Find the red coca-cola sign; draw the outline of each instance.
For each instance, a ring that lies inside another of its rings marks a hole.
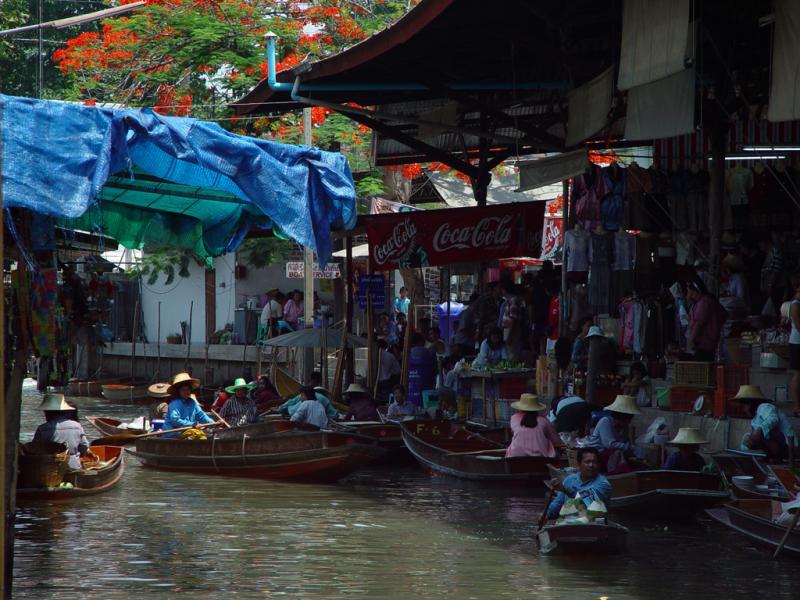
[[[403,268],[434,266],[465,262],[480,262],[512,256],[538,256],[541,250],[541,239],[544,211],[544,202],[513,204],[482,208],[445,209],[370,216],[366,226],[369,239],[371,268],[376,271]]]

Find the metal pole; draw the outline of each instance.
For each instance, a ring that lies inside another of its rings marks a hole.
[[[567,335],[567,319],[564,318],[565,313],[564,309],[566,305],[566,295],[568,287],[566,272],[567,267],[566,262],[566,253],[564,244],[562,242],[562,262],[561,285],[561,298],[559,308],[559,331],[561,336]],[[569,210],[569,181],[565,179],[562,183],[562,237],[570,227]]]
[[[43,63],[44,59],[43,42],[43,31],[42,27],[38,27],[37,32],[37,98],[41,98],[43,94],[43,80],[44,74]],[[44,22],[44,0],[38,0],[37,10],[38,16],[38,23],[40,24]]]
[[[709,240],[709,270],[712,286],[711,293],[718,294],[721,256],[721,237],[723,221],[723,200],[725,192],[725,146],[727,135],[727,123],[718,123],[711,130],[711,154],[713,159],[710,164],[709,213],[709,223],[710,227]]]
[[[309,328],[313,328],[314,322],[314,274],[313,270],[314,256],[313,250],[307,247],[304,250],[304,327]],[[303,109],[303,122],[304,144],[310,148],[313,144],[312,126],[311,115],[311,107]],[[313,369],[314,357],[314,352],[313,348],[307,348],[304,353],[304,381],[308,380]]]
[[[0,561],[0,598],[10,597],[10,589],[7,589],[6,572],[6,562],[11,562],[13,555],[9,557],[9,552],[13,553],[13,541],[7,539],[7,534],[13,531],[13,523],[12,498],[15,493],[13,477],[9,470],[13,468],[9,460],[9,454],[6,450],[7,442],[6,417],[7,403],[5,384],[5,379],[8,371],[6,365],[5,328],[5,297],[0,302],[0,368],[4,369],[0,373],[0,399],[3,403],[0,412],[0,459],[0,480],[3,486],[3,492],[0,496],[0,512],[3,516],[0,526],[0,545],[3,555]],[[4,211],[0,210],[0,266],[3,264],[4,238]],[[0,209],[3,203],[3,190],[2,157],[3,149],[1,136],[0,139]]]

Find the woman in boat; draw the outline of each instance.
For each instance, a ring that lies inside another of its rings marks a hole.
[[[248,384],[243,378],[237,378],[232,386],[227,387],[225,390],[231,396],[223,407],[219,415],[231,427],[237,427],[256,423],[258,419],[258,411],[255,403],[248,393],[256,386]]]
[[[503,331],[499,328],[494,328],[489,334],[487,338],[482,341],[478,355],[473,363],[474,368],[485,368],[492,367],[502,360],[506,360],[508,357],[506,347],[503,341]]]
[[[252,392],[253,399],[259,411],[262,412],[274,408],[283,401],[279,393],[267,375],[261,375],[258,379],[257,387]]]
[[[670,454],[662,466],[662,469],[686,471],[701,471],[706,465],[705,461],[698,451],[701,445],[709,443],[696,428],[680,428],[678,434],[667,444],[677,446],[678,451]]]
[[[80,457],[86,456],[96,460],[97,456],[90,450],[88,440],[82,427],[78,420],[76,408],[67,403],[63,394],[50,393],[45,396],[39,408],[44,411],[46,422],[40,425],[35,432],[33,442],[53,442],[63,444],[67,447],[69,467],[73,469],[81,469]]]
[[[733,399],[742,401],[751,418],[750,431],[742,439],[741,449],[747,451],[762,451],[766,453],[768,459],[779,460],[784,459],[788,454],[788,446],[792,444],[797,445],[798,437],[786,415],[775,406],[770,399],[765,397],[758,386],[748,385],[742,385],[737,394]]]
[[[169,403],[164,425],[164,430],[189,427],[205,423],[213,423],[212,419],[206,415],[192,395],[192,391],[200,386],[199,379],[192,378],[189,374],[184,372],[176,375],[168,390],[173,400]],[[163,434],[163,438],[180,436],[180,431],[169,434]]]
[[[512,403],[511,407],[517,411],[510,419],[510,428],[513,434],[512,440],[506,452],[506,457],[527,456],[541,456],[551,458],[558,456],[558,449],[563,445],[553,424],[545,417],[538,413],[547,409],[534,394],[524,393],[517,402]]]
[[[612,491],[611,483],[600,472],[600,457],[597,449],[585,447],[577,450],[578,473],[570,474],[562,480],[558,478],[551,480],[549,485],[557,494],[547,509],[548,519],[557,517],[567,498],[574,498],[578,492],[587,492],[587,496],[601,501],[608,507]]]
[[[604,473],[612,475],[629,472],[633,470],[627,459],[632,457],[641,458],[644,453],[629,440],[629,429],[630,423],[634,416],[642,413],[634,397],[626,395],[618,395],[612,404],[605,409],[609,414],[599,420],[590,437],[590,445],[598,448],[601,462],[601,469]]]
[[[361,384],[353,383],[347,389],[344,394],[349,402],[349,409],[344,420],[365,421],[379,421],[380,419],[375,406],[367,391]]]

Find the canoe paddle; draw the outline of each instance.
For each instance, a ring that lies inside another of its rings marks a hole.
[[[212,408],[210,411],[213,416],[227,428],[231,428],[230,424],[214,410]]]
[[[123,433],[99,438],[91,442],[91,446],[109,445],[110,446],[121,446],[126,445],[140,439],[158,436],[168,433],[179,432],[194,428],[200,429],[217,425],[222,425],[223,421],[214,421],[216,422],[200,424],[196,426],[189,426],[165,430],[160,430],[144,434],[137,434]]]
[[[794,512],[793,517],[772,557],[774,559],[776,559],[782,550],[786,543],[790,534],[796,527],[800,518],[800,509]]]

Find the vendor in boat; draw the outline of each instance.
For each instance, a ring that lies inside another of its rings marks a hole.
[[[379,421],[380,419],[376,407],[367,390],[360,383],[353,383],[345,390],[344,395],[348,399],[349,409],[343,420],[364,421]]]
[[[390,418],[395,418],[414,417],[417,413],[417,406],[408,402],[405,387],[400,384],[396,384],[392,389],[392,394],[394,399],[393,403],[388,406],[387,415]]]
[[[579,448],[577,452],[578,472],[567,476],[563,480],[556,478],[550,481],[549,485],[557,494],[547,509],[547,518],[556,518],[565,502],[569,498],[574,498],[577,493],[585,491],[591,492],[608,507],[612,491],[611,483],[600,472],[600,458],[598,450],[594,448]]]
[[[50,393],[45,395],[40,409],[44,411],[46,422],[38,426],[33,438],[33,442],[53,442],[63,444],[67,447],[69,457],[68,462],[70,469],[81,469],[80,457],[85,456],[95,460],[98,458],[91,450],[83,428],[78,421],[76,408],[67,403],[64,394]]]
[[[168,390],[173,399],[169,404],[163,428],[165,430],[190,427],[200,424],[214,422],[211,418],[206,415],[192,395],[192,391],[200,386],[199,379],[192,378],[190,374],[184,372],[176,375]],[[163,434],[163,438],[180,436],[180,431],[169,434]]]
[[[554,399],[548,418],[555,426],[557,432],[562,433],[575,433],[577,437],[583,437],[589,432],[587,431],[591,422],[592,410],[592,406],[581,397],[573,395],[568,395]]]
[[[751,418],[750,432],[742,438],[741,449],[747,451],[761,451],[766,453],[768,459],[777,460],[784,459],[788,454],[789,444],[798,445],[798,437],[786,415],[775,406],[770,399],[765,397],[758,386],[748,385],[741,385],[737,395],[732,399],[742,401]]]
[[[492,329],[487,338],[481,342],[479,352],[473,363],[473,367],[477,369],[493,367],[499,362],[508,358],[506,347],[503,341],[503,333],[501,329],[497,327]]]
[[[249,393],[255,386],[249,384],[242,378],[237,378],[232,386],[226,388],[226,392],[231,396],[224,405],[219,415],[230,427],[237,427],[256,423],[258,419],[258,411],[254,400],[250,397]]]
[[[154,383],[148,387],[148,395],[152,398],[156,399],[151,406],[150,411],[150,416],[151,420],[156,419],[164,420],[168,409],[168,403],[167,399],[171,396],[168,391],[170,383]]]
[[[669,445],[677,446],[678,451],[670,454],[662,466],[662,469],[686,471],[700,471],[706,466],[706,462],[699,453],[700,446],[708,443],[696,428],[680,428],[678,433],[675,438],[668,442]]]
[[[282,403],[283,401],[279,393],[267,375],[262,375],[258,378],[256,387],[251,393],[257,408],[261,412],[274,408]]]
[[[287,418],[291,418],[303,400],[300,393],[277,407],[277,411],[281,413]],[[316,396],[317,401],[324,407],[329,418],[335,418],[339,412],[335,409],[326,395],[317,391]],[[313,389],[320,386],[322,378],[320,372],[314,371],[311,375],[306,385]]]
[[[612,404],[605,409],[609,414],[599,420],[592,433],[589,445],[599,448],[599,454],[601,462],[601,470],[607,474],[617,474],[629,472],[633,470],[627,459],[632,457],[643,458],[642,450],[629,441],[629,427],[634,416],[642,414],[634,397],[626,395],[618,395]]]
[[[553,424],[544,416],[538,413],[546,410],[546,406],[538,401],[538,397],[533,394],[526,393],[521,395],[520,399],[516,402],[511,403],[511,408],[517,411],[510,419],[510,426],[513,436],[506,452],[506,457],[527,456],[536,456],[552,458],[558,456],[558,448],[564,446]]]
[[[321,429],[327,428],[329,419],[324,408],[317,398],[317,394],[311,386],[303,386],[300,393],[301,401],[297,409],[291,417],[291,422],[312,426]]]

